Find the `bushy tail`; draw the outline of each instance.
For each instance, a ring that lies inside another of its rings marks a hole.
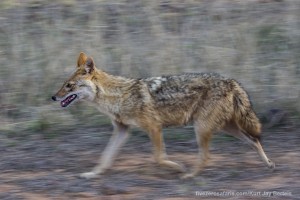
[[[241,130],[242,130],[247,134],[254,138],[260,140],[261,126],[261,125],[253,109],[247,93],[246,92],[236,81],[233,85],[234,95],[234,100],[235,120]]]

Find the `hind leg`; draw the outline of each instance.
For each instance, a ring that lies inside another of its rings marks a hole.
[[[212,131],[204,129],[201,125],[197,124],[195,124],[195,129],[196,137],[199,149],[199,157],[198,162],[196,166],[192,172],[184,175],[182,178],[184,179],[191,178],[197,175],[200,171],[204,170],[203,169],[207,164],[210,156],[209,151],[209,143],[211,139],[212,135]]]
[[[263,161],[267,166],[267,167],[272,169],[275,168],[275,163],[270,160],[266,155],[258,139],[254,138],[240,130],[236,124],[232,122],[226,125],[223,130],[227,132],[228,134],[233,136],[243,141],[253,148],[255,150],[256,150],[259,155]]]

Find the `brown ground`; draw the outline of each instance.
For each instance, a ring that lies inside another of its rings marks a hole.
[[[33,200],[56,199],[161,199],[219,199],[223,198],[232,199],[270,199],[262,196],[264,192],[273,192],[271,199],[300,199],[299,187],[300,183],[300,159],[299,130],[276,129],[264,132],[263,139],[263,145],[267,154],[276,164],[276,171],[271,171],[265,167],[255,152],[241,142],[232,138],[221,135],[215,135],[211,147],[212,158],[208,167],[197,177],[191,180],[179,180],[180,174],[158,167],[153,161],[150,142],[141,132],[135,131],[116,161],[114,166],[110,171],[96,179],[90,180],[79,179],[77,175],[91,169],[95,164],[109,137],[110,127],[104,127],[100,129],[80,130],[70,133],[66,133],[51,139],[46,139],[37,134],[32,134],[25,138],[9,138],[1,133],[0,138],[0,152],[1,156],[0,167],[0,199],[9,200],[28,199]],[[167,149],[171,159],[184,163],[189,170],[196,161],[197,146],[191,128],[168,130],[166,136]],[[196,191],[221,192],[228,192],[227,196],[223,194],[219,197],[206,195],[196,196]],[[243,195],[238,197],[238,192],[249,192]],[[186,132],[184,138],[179,131]]]

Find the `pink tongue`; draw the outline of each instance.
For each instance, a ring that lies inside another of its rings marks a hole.
[[[65,107],[71,103],[76,97],[75,93],[74,95],[72,95],[66,98],[65,100],[61,101],[61,106],[64,107]]]

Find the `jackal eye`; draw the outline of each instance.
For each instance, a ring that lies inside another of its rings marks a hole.
[[[75,85],[75,83],[73,82],[68,82],[65,86],[66,88],[70,88],[69,89],[74,87]]]
[[[69,83],[67,83],[65,87],[67,88],[71,88],[73,86]]]

